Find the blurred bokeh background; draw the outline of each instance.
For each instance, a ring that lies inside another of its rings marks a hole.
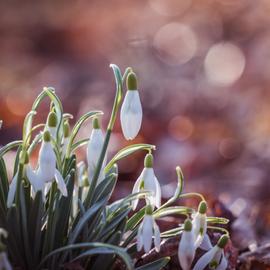
[[[270,1],[266,0],[139,0],[79,1],[0,1],[0,117],[3,121],[0,138],[1,145],[20,137],[22,124],[25,115],[30,109],[35,96],[46,86],[53,86],[63,102],[65,112],[72,113],[76,120],[81,114],[94,109],[104,110],[103,127],[107,123],[115,92],[113,76],[108,64],[115,63],[123,69],[131,65],[139,77],[139,87],[144,113],[142,129],[135,142],[145,142],[157,145],[155,156],[155,170],[162,185],[164,198],[174,193],[176,178],[174,169],[178,164],[182,167],[186,182],[185,190],[202,192],[209,198],[224,203],[246,226],[245,238],[248,243],[269,238],[270,218],[270,88]],[[143,164],[143,153],[120,162],[120,179],[119,192],[127,192],[139,174]],[[118,121],[112,139],[110,155],[126,144]],[[84,138],[90,135],[91,127],[90,121],[79,135]],[[45,106],[38,114],[37,119],[46,120]],[[80,156],[84,159],[84,149]],[[15,156],[9,155],[10,161]]]

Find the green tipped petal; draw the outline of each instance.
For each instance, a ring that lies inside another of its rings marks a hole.
[[[50,132],[49,131],[45,131],[43,135],[43,138],[44,142],[50,142],[51,138]]]
[[[145,156],[144,163],[144,167],[147,168],[152,168],[153,166],[153,155],[152,154],[148,154]]]
[[[136,74],[134,72],[130,72],[127,77],[126,84],[128,90],[138,90],[137,79]]]
[[[51,127],[56,127],[57,125],[57,117],[56,113],[52,111],[52,112],[49,113],[48,118],[48,126]]]
[[[199,205],[198,210],[200,214],[205,214],[207,211],[207,205],[206,201],[201,201]]]
[[[221,236],[217,244],[217,246],[223,249],[226,245],[228,243],[229,237],[229,236],[225,234]]]
[[[92,124],[94,129],[100,129],[99,119],[98,118],[94,118]]]
[[[145,214],[148,215],[152,215],[153,211],[152,206],[151,205],[147,205],[145,209]]]
[[[190,219],[186,219],[184,223],[184,230],[187,231],[191,231],[192,229],[192,223]]]

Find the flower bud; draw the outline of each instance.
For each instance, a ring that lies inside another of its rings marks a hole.
[[[137,79],[136,74],[134,72],[130,72],[127,77],[126,81],[126,85],[128,90],[138,90]]]
[[[51,138],[50,132],[46,130],[43,134],[43,138],[44,142],[50,142]]]
[[[56,127],[57,125],[57,116],[55,112],[51,111],[48,116],[48,126],[51,127]]]
[[[201,214],[205,214],[207,211],[207,203],[205,201],[201,201],[198,208],[198,212]]]
[[[65,121],[63,125],[63,130],[64,138],[68,138],[69,136],[70,131],[70,127],[68,121]]]
[[[221,248],[221,249],[225,249],[224,248],[228,242],[229,238],[229,236],[225,234],[226,235],[222,235],[218,241],[217,246]]]
[[[150,153],[146,155],[144,161],[144,167],[147,168],[152,168],[153,166],[153,155]]]

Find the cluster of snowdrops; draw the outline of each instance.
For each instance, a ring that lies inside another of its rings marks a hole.
[[[203,196],[197,193],[183,193],[183,175],[180,167],[176,167],[177,185],[174,196],[162,204],[162,195],[160,184],[154,172],[153,152],[156,146],[148,144],[133,144],[120,150],[108,161],[107,150],[119,109],[123,135],[128,140],[133,140],[140,131],[143,116],[136,75],[130,67],[122,75],[117,65],[111,65],[116,83],[116,92],[111,115],[105,134],[100,126],[101,111],[91,111],[82,116],[71,128],[72,114],[64,113],[61,102],[54,89],[47,86],[35,100],[30,112],[26,115],[23,127],[22,140],[11,142],[0,149],[0,231],[0,269],[58,269],[68,267],[75,263],[86,269],[117,269],[121,267],[125,269],[160,269],[168,263],[170,258],[164,257],[136,268],[138,252],[144,250],[144,257],[154,248],[158,253],[162,244],[169,238],[175,237],[179,239],[179,247],[178,251],[179,263],[184,270],[190,269],[201,270],[207,267],[220,270],[227,268],[227,259],[223,250],[229,239],[228,231],[214,224],[228,224],[228,219],[207,216],[207,204]],[[138,151],[146,151],[143,170],[134,184],[133,190],[124,198],[111,202],[110,199],[116,184],[118,174],[117,161]],[[180,215],[184,217],[182,223],[176,228],[160,232],[157,220],[170,215]],[[44,123],[33,125],[40,103],[50,101],[48,118]],[[14,163],[13,178],[9,182],[5,159],[5,153],[17,150]],[[88,138],[78,140],[77,135],[81,127],[88,119],[92,119],[92,128]],[[179,205],[179,199],[197,196],[201,201],[196,209]],[[87,145],[86,156],[87,162],[77,161],[76,150]],[[217,243],[213,244],[208,234],[208,230],[216,230],[222,234]],[[30,161],[34,150],[38,151],[38,160],[35,166]],[[198,260],[194,262],[196,252],[199,248],[206,251]],[[138,209],[138,200],[146,202]],[[126,81],[126,95],[122,93]]]

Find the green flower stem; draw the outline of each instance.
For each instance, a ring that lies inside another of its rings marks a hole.
[[[201,201],[206,201],[204,197],[204,196],[199,193],[197,193],[191,192],[193,193],[188,193],[182,194],[178,197],[180,198],[191,197],[199,197]]]
[[[222,227],[211,226],[207,226],[207,229],[211,229],[223,232],[224,233],[229,236],[230,236],[229,231],[226,229]]]

